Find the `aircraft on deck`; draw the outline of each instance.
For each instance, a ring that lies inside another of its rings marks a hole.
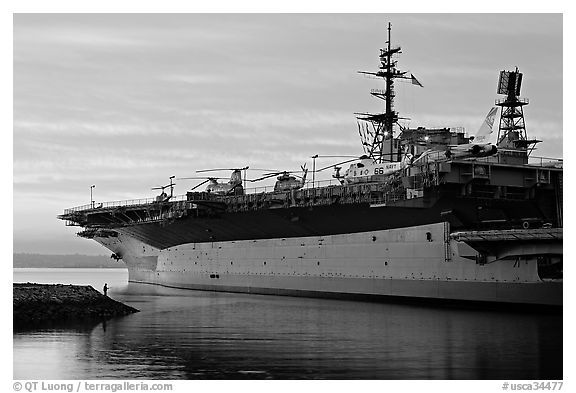
[[[296,190],[302,188],[305,184],[308,171],[305,164],[301,166],[301,171],[279,171],[271,173],[265,174],[262,177],[255,179],[249,181],[253,182],[263,180],[271,177],[278,176],[274,188],[274,192]],[[302,176],[294,174],[296,173],[303,173]]]
[[[166,202],[170,200],[173,196],[173,188],[176,184],[172,182],[172,179],[176,176],[171,176],[170,179],[170,183],[166,185],[150,188],[153,190],[162,190],[161,194],[155,197],[155,202]],[[170,195],[166,194],[165,189],[167,188],[170,187]]]
[[[196,171],[196,173],[212,172],[217,171],[233,171],[227,183],[219,183],[218,180],[225,180],[228,178],[214,177],[196,177],[178,178],[182,180],[197,179],[204,179],[204,181],[193,187],[190,191],[192,191],[205,184],[209,183],[204,191],[220,195],[244,195],[244,189],[243,184],[242,171],[248,170],[248,166],[241,168],[233,168],[201,170]]]
[[[413,155],[406,153],[402,161],[398,162],[386,162],[378,163],[366,155],[361,156],[361,157],[348,160],[319,169],[318,172],[333,167],[335,171],[333,175],[334,178],[339,180],[341,184],[347,184],[362,183],[381,180],[385,177],[397,172],[411,164]],[[338,166],[353,161],[357,161],[359,162],[352,163],[342,176],[340,173],[341,167]]]
[[[445,156],[450,159],[457,159],[473,157],[485,157],[495,155],[498,151],[497,146],[486,141],[492,133],[492,129],[496,115],[498,111],[498,107],[492,107],[475,136],[470,138],[473,142],[467,144],[455,145],[449,145],[446,150]]]

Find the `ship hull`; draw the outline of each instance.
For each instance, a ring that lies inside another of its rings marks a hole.
[[[334,278],[285,278],[269,277],[249,278],[221,275],[220,282],[216,283],[208,276],[200,277],[186,274],[182,275],[166,272],[157,273],[141,271],[132,275],[131,282],[152,284],[184,289],[209,291],[308,297],[392,301],[435,302],[439,303],[466,302],[504,304],[517,304],[549,306],[562,306],[562,284],[554,282],[530,283],[506,283],[416,280],[387,279],[383,280],[374,279]]]
[[[162,249],[151,246],[120,232],[118,237],[94,238],[122,258],[129,269],[130,281],[197,290],[317,297],[390,299],[395,300],[457,301],[562,306],[562,282],[541,281],[538,275],[537,257],[533,256],[493,258],[480,265],[476,258],[477,252],[465,243],[457,242],[450,238],[448,222],[409,227],[338,235],[196,243],[186,243]]]

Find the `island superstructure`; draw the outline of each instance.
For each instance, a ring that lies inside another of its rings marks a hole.
[[[130,281],[192,289],[286,295],[429,299],[561,306],[562,302],[562,201],[563,179],[562,160],[532,157],[531,152],[538,141],[527,137],[523,108],[529,101],[520,97],[522,75],[518,70],[501,72],[497,92],[504,96],[489,113],[484,130],[471,139],[460,128],[405,128],[394,108],[394,80],[404,79],[421,86],[415,76],[399,70],[396,58],[402,50],[391,45],[389,25],[387,46],[379,51],[380,69],[370,74],[385,81],[385,90],[372,90],[371,95],[386,102],[383,114],[358,113],[358,127],[364,152],[341,176],[341,163],[334,165],[334,181],[328,184],[306,181],[306,168],[301,182],[284,172],[271,192],[251,192],[244,187],[241,169],[234,169],[229,183],[218,183],[212,177],[206,191],[192,190],[181,196],[163,194],[153,199],[93,204],[67,209],[58,217],[68,225],[84,227],[77,235],[94,240],[112,251],[112,257],[127,264]],[[501,112],[496,145],[486,141],[498,106]]]

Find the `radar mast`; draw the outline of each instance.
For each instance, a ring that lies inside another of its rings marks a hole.
[[[502,107],[497,140],[497,146],[503,148],[523,150],[527,150],[531,147],[529,153],[534,149],[536,143],[542,142],[535,139],[528,140],[526,131],[523,110],[523,106],[529,104],[528,99],[520,98],[522,75],[516,66],[515,71],[500,71],[497,94],[507,95],[505,99],[496,99],[495,104]]]
[[[377,163],[400,161],[399,146],[399,142],[394,136],[394,126],[397,125],[400,130],[404,130],[402,126],[398,124],[398,120],[407,118],[400,118],[394,108],[394,99],[395,95],[394,86],[395,79],[410,79],[412,83],[423,87],[412,74],[406,76],[407,72],[396,69],[397,61],[393,59],[394,55],[402,53],[399,46],[393,47],[391,43],[391,22],[388,25],[388,37],[386,48],[380,49],[380,53],[379,57],[380,61],[379,71],[375,72],[369,72],[359,71],[359,73],[376,76],[385,80],[385,90],[372,89],[370,94],[385,101],[385,112],[376,114],[366,113],[355,113],[359,121],[358,126],[360,135],[365,153]]]

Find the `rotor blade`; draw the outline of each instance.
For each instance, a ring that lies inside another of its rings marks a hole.
[[[319,155],[318,158],[358,158],[358,156],[352,155]]]
[[[204,181],[195,186],[191,189],[189,190],[192,191],[201,186],[211,180],[209,179],[208,179]]]
[[[280,173],[269,174],[256,179],[250,180],[248,181],[253,182],[254,182],[262,180],[279,175],[280,174],[284,172],[280,172]]]
[[[207,172],[220,171],[224,171],[233,170],[235,169],[223,168],[218,168],[220,169],[216,169],[198,170],[194,171],[197,173]]]
[[[178,180],[191,180],[206,179],[211,180],[209,179],[220,180],[229,180],[229,178],[215,177],[187,177],[185,178],[178,178]]]
[[[250,170],[258,171],[273,172],[281,172],[280,170],[276,169],[271,169],[255,168],[250,168]]]
[[[156,189],[160,189],[164,190],[166,188],[171,186],[170,183],[169,185],[161,186],[159,186],[151,188],[152,190]],[[176,184],[177,183],[173,183],[172,186]]]
[[[330,165],[320,169],[316,170],[316,172],[319,172],[336,166],[339,165],[350,162],[355,161],[360,159],[357,156],[356,158],[344,161],[334,164]]]
[[[244,166],[246,167],[238,168],[221,168],[215,169],[197,170],[194,172],[198,173],[215,171],[232,171],[241,170],[245,170],[249,169],[249,166]]]

